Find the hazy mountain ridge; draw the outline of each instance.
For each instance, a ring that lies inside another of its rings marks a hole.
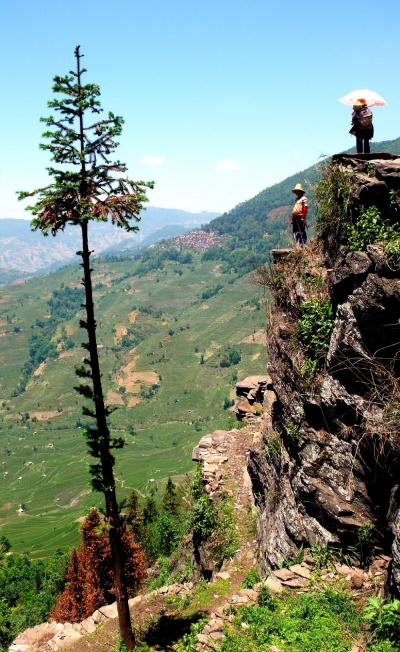
[[[80,245],[80,232],[69,226],[54,239],[50,236],[46,238],[39,233],[31,231],[29,220],[11,219],[1,219],[0,224],[0,279],[11,279],[22,275],[35,273],[39,271],[49,271],[67,263],[72,259]],[[175,209],[149,207],[143,212],[138,232],[128,233],[108,223],[96,223],[91,226],[91,245],[97,254],[103,252],[133,249],[141,245],[141,243],[150,244],[163,238],[181,233],[187,228],[196,228],[214,218],[219,213],[191,213]],[[150,242],[144,242],[149,238]]]
[[[127,233],[108,223],[94,223],[91,230],[91,245],[96,254],[104,253],[111,254],[130,251],[156,243],[163,239],[183,233],[185,229],[197,228],[204,225],[205,229],[233,236],[229,249],[233,251],[244,247],[256,267],[276,243],[289,240],[288,217],[293,197],[290,191],[294,184],[300,181],[311,194],[313,185],[318,178],[320,161],[312,166],[289,177],[278,183],[266,188],[250,199],[239,204],[224,214],[206,212],[192,213],[176,209],[149,207],[143,212],[138,233]],[[29,220],[1,219],[0,224],[0,283],[8,283],[35,273],[46,273],[73,261],[75,253],[81,244],[78,230],[69,227],[55,239],[47,238],[31,231]],[[395,153],[400,151],[400,137],[394,140],[371,143],[371,150]],[[309,220],[312,226],[314,215],[313,202],[311,202]]]

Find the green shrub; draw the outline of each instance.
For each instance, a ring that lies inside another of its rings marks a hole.
[[[229,399],[227,396],[224,400],[223,407],[224,410],[226,410],[233,406],[235,403],[234,399]]]
[[[144,544],[147,554],[150,559],[162,556],[169,556],[177,547],[182,538],[183,531],[184,527],[182,522],[178,515],[175,515],[165,510],[160,510],[155,520],[147,525]]]
[[[49,560],[31,560],[27,556],[14,554],[5,555],[0,561],[0,649],[6,650],[14,638],[23,630],[46,621],[64,587],[64,579],[68,562],[68,553],[57,551]]]
[[[188,633],[183,635],[182,639],[174,645],[172,649],[177,652],[197,652],[198,640],[197,636],[201,633],[205,626],[207,621],[203,618],[192,624]]]
[[[256,569],[254,568],[249,571],[241,586],[244,588],[252,589],[260,580],[261,579]]]
[[[396,256],[400,255],[400,237],[395,238],[397,239],[393,239],[388,242],[386,246],[386,252],[391,255],[396,255]]]
[[[300,425],[293,422],[289,422],[286,426],[285,429],[287,434],[289,438],[295,441],[299,439],[300,435]]]
[[[5,554],[5,553],[9,552],[11,548],[11,546],[10,542],[6,536],[2,535],[0,537],[0,560]]]
[[[128,650],[125,644],[121,638],[119,638],[118,642],[113,651],[114,652],[128,652]]]
[[[272,462],[275,464],[279,463],[281,456],[281,442],[278,434],[273,433],[273,435],[268,439],[267,444],[267,450]]]
[[[213,501],[205,490],[204,484],[202,479],[201,466],[196,471],[194,479],[192,483],[192,513],[191,524],[194,535],[203,541],[207,540],[209,548],[217,566],[221,565],[224,560],[230,558],[236,551],[239,546],[239,540],[235,524],[233,504],[232,498],[226,494],[222,494],[218,499]]]
[[[311,554],[314,559],[314,567],[316,571],[324,570],[329,568],[333,568],[334,564],[342,560],[341,552],[331,547],[326,543],[322,544],[318,544],[311,547]]]
[[[301,275],[304,281],[308,288],[319,290],[317,289],[322,289],[324,285],[324,279],[321,275],[311,276],[308,274],[303,274]]]
[[[318,368],[319,360],[312,358],[306,358],[306,359],[300,369],[300,373],[305,380],[310,380],[314,377],[316,373]]]
[[[328,349],[334,322],[333,319],[333,312],[331,303],[327,300],[311,299],[300,304],[299,313],[299,318],[297,326],[297,334],[299,342],[303,345],[309,355],[314,359],[322,356]]]
[[[201,297],[202,300],[207,300],[218,294],[223,287],[223,285],[219,283],[213,287],[208,288],[204,291],[202,292]]]
[[[345,230],[347,241],[347,246],[350,251],[364,251],[368,244],[383,242],[387,245],[391,244],[391,247],[399,247],[398,242],[400,234],[398,230],[389,222],[382,217],[380,212],[376,206],[372,206],[362,212],[360,216],[355,223],[346,225]]]
[[[175,578],[171,576],[170,562],[168,557],[160,556],[157,560],[157,574],[147,580],[146,585],[148,590],[151,591],[155,590],[163,586],[167,586],[171,584],[175,581]]]
[[[386,601],[380,597],[376,596],[369,599],[363,613],[364,619],[368,623],[370,631],[375,641],[388,641],[399,644],[400,638],[400,600]]]
[[[361,526],[358,530],[357,537],[357,547],[361,563],[363,565],[366,563],[371,553],[374,531],[374,526],[372,522],[367,522]]]
[[[216,523],[216,519],[214,509],[214,504],[205,490],[200,466],[198,466],[195,473],[191,486],[192,502],[191,527],[195,533],[202,539],[206,539],[210,535],[214,528]]]
[[[125,504],[125,520],[136,540],[145,551],[147,558],[150,563],[156,560],[161,561],[164,557],[168,557],[178,549],[182,540],[189,530],[190,518],[187,504],[183,499],[186,487],[173,484],[170,477],[164,488],[162,496],[156,499],[155,495],[151,494],[143,501],[135,489]]]
[[[360,630],[360,621],[356,609],[348,595],[327,589],[326,591],[305,594],[285,593],[273,598],[266,594],[263,605],[239,608],[233,626],[229,627],[220,648],[221,652],[255,652],[266,651],[275,644],[281,652],[348,652]]]
[[[268,588],[264,586],[263,585],[260,589],[258,596],[258,600],[257,601],[259,606],[266,607],[271,611],[275,610],[276,604]]]
[[[295,554],[291,556],[286,555],[280,560],[278,564],[278,568],[288,568],[293,565],[302,563],[304,559],[304,550],[302,544],[297,550]]]
[[[399,652],[400,649],[399,646],[394,646],[391,642],[386,640],[387,641],[376,642],[378,643],[373,643],[367,647],[368,652]]]
[[[375,165],[371,162],[370,161],[366,161],[364,165],[365,172],[366,172],[368,176],[373,177],[377,176],[376,175],[376,169]]]
[[[232,365],[238,365],[241,360],[241,355],[238,350],[231,347],[225,347],[220,360],[219,366],[222,368],[226,368]]]
[[[233,501],[232,497],[227,494],[223,494],[219,499],[215,501],[215,526],[210,539],[213,557],[217,566],[222,565],[223,561],[232,557],[239,547],[240,543],[235,523]]]

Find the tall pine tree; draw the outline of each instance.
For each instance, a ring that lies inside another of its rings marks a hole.
[[[39,147],[50,152],[51,158],[58,167],[47,168],[53,183],[34,191],[18,193],[20,199],[34,195],[37,199],[36,203],[28,208],[33,214],[33,228],[54,236],[69,223],[81,229],[83,250],[77,252],[82,258],[86,319],[80,321],[80,326],[87,331],[88,341],[82,345],[88,351],[83,364],[75,372],[84,381],[77,388],[80,394],[93,403],[93,408],[83,407],[83,413],[94,419],[94,424],[85,430],[89,450],[95,461],[91,466],[93,488],[104,493],[106,517],[111,551],[112,565],[121,636],[128,649],[133,649],[135,642],[131,624],[124,570],[125,562],[122,542],[123,526],[118,508],[113,468],[115,462],[113,450],[123,447],[123,440],[111,436],[107,421],[110,410],[105,406],[96,336],[96,324],[93,299],[88,232],[89,223],[94,220],[103,221],[111,220],[113,224],[128,231],[137,230],[136,223],[146,197],[146,189],[152,187],[152,183],[134,182],[126,176],[126,166],[119,161],[112,161],[111,157],[118,144],[115,139],[121,134],[123,119],[110,112],[107,117],[100,118],[99,86],[91,83],[82,84],[82,76],[87,70],[81,68],[82,56],[79,45],[75,50],[76,68],[67,75],[54,77],[54,98],[48,104],[55,114],[41,119],[49,128],[43,135],[45,141]]]

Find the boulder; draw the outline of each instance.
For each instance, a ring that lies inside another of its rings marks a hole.
[[[272,594],[279,593],[283,591],[283,587],[282,584],[279,579],[272,575],[266,579],[263,584]]]
[[[299,576],[306,579],[310,579],[311,577],[311,573],[309,569],[305,564],[298,564],[290,566],[289,570]]]
[[[102,607],[98,610],[105,618],[110,619],[117,618],[118,614],[117,608],[117,604],[115,601],[114,603]]]
[[[285,568],[281,568],[283,569],[278,569],[273,571],[273,575],[277,578],[282,581],[285,581],[290,580],[295,578],[295,574],[289,570]]]

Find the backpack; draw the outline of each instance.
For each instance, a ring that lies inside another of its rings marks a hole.
[[[360,127],[364,129],[368,129],[372,128],[372,112],[367,108],[360,110],[358,117],[357,115],[357,117],[358,123]]]

